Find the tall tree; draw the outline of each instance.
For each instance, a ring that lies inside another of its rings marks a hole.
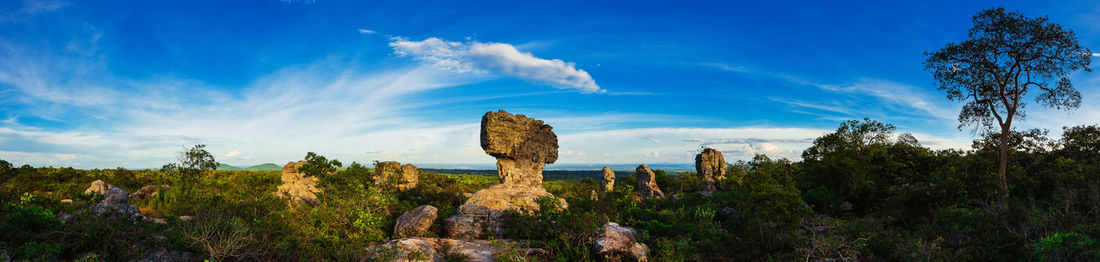
[[[933,52],[925,52],[927,59],[924,63],[925,69],[932,72],[940,90],[945,91],[948,99],[965,103],[959,114],[960,128],[973,125],[975,132],[994,132],[994,127],[999,128],[1000,142],[999,184],[1003,200],[1009,197],[1006,176],[1010,136],[1013,120],[1025,118],[1024,108],[1030,91],[1039,91],[1034,98],[1038,104],[1060,110],[1067,110],[1079,107],[1082,98],[1069,79],[1069,74],[1077,70],[1089,71],[1091,51],[1080,46],[1073,31],[1053,23],[1045,16],[1032,18],[1015,11],[1007,11],[1003,8],[982,10],[972,18],[973,26],[969,31],[969,39],[958,43],[949,43],[943,48]]]

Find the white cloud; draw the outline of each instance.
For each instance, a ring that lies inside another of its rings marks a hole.
[[[409,56],[428,63],[438,68],[464,73],[469,72],[487,72],[505,75],[522,79],[535,83],[544,84],[563,89],[573,89],[584,93],[605,92],[596,83],[589,73],[582,69],[576,68],[575,64],[556,59],[544,59],[536,57],[532,54],[520,51],[510,44],[500,43],[484,43],[475,41],[459,42],[446,41],[439,38],[429,38],[419,41],[414,41],[401,37],[392,37],[390,44],[396,55]]]
[[[360,28],[361,29],[357,29],[358,32],[362,34],[374,34],[377,32],[373,30]]]
[[[242,153],[237,150],[233,150],[231,151],[226,153],[225,155],[227,158],[231,158],[236,157],[242,155],[240,154]]]
[[[1092,53],[1091,55],[1096,57],[1100,57],[1100,53]]]

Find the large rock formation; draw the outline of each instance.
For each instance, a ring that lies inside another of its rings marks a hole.
[[[427,233],[431,226],[437,218],[437,208],[429,205],[423,205],[403,213],[396,221],[394,231],[394,235],[397,237],[416,237],[423,236]]]
[[[445,262],[448,258],[463,257],[462,261],[479,262],[487,262],[498,261],[494,257],[515,255],[522,256],[527,261],[540,261],[548,259],[548,254],[545,250],[534,248],[517,248],[518,244],[512,241],[504,240],[460,240],[456,239],[418,238],[405,238],[393,240],[373,246],[369,250],[371,261],[377,260],[407,262],[418,261]]]
[[[298,172],[298,168],[308,162],[304,161],[288,162],[282,169],[281,179],[282,183],[277,189],[277,193],[282,196],[291,198],[294,203],[302,202],[316,205],[317,201],[315,194],[316,190],[315,186],[318,180],[318,177],[303,177],[302,173]]]
[[[419,169],[415,166],[411,164],[402,165],[395,161],[386,161],[382,162],[379,162],[374,168],[376,183],[382,184],[387,183],[392,183],[401,191],[406,191],[416,187],[418,180]]]
[[[613,191],[614,187],[615,177],[615,172],[608,167],[603,167],[602,172],[602,176],[601,185],[604,192],[608,192]]]
[[[656,176],[654,172],[644,164],[637,166],[635,175],[637,182],[636,189],[643,198],[662,198],[665,196],[658,186],[655,180]]]
[[[635,261],[644,262],[648,261],[648,247],[644,244],[636,241],[636,237],[637,233],[635,229],[628,227],[623,227],[613,222],[609,222],[604,225],[601,235],[595,241],[595,248],[599,256],[605,261]]]
[[[502,183],[479,191],[472,195],[465,203],[484,206],[494,211],[514,210],[519,211],[528,211],[539,210],[539,205],[535,201],[541,197],[554,197],[542,187],[542,170],[546,164],[555,162],[558,156],[556,135],[551,131],[552,127],[539,120],[528,118],[522,114],[514,115],[501,110],[497,112],[488,112],[482,117],[481,134],[481,146],[488,154],[497,158],[498,177]],[[565,205],[564,200],[559,198],[559,204]]]
[[[697,174],[700,176],[699,193],[705,195],[712,195],[715,191],[726,189],[718,182],[725,179],[726,163],[721,152],[711,148],[706,148],[701,153],[696,156],[695,162]]]
[[[543,197],[555,198],[559,207],[567,207],[567,203],[562,198],[556,198],[542,187],[542,171],[545,165],[557,161],[557,137],[552,131],[552,127],[539,120],[532,119],[522,115],[513,115],[502,110],[497,112],[488,112],[482,117],[481,132],[481,145],[486,153],[496,158],[498,175],[501,183],[474,193],[460,209],[459,214],[446,220],[449,235],[453,237],[464,237],[475,238],[485,236],[484,232],[478,233],[469,233],[475,228],[484,228],[482,223],[495,224],[500,212],[507,211],[529,212],[539,210],[540,206],[537,200]]]

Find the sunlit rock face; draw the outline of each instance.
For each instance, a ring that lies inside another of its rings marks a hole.
[[[513,115],[502,110],[497,112],[488,112],[482,117],[481,134],[481,144],[486,153],[497,158],[498,175],[501,183],[474,193],[466,203],[484,206],[493,211],[513,210],[518,211],[532,211],[540,209],[536,199],[544,196],[554,197],[542,187],[542,172],[544,165],[557,161],[558,151],[557,137],[552,131],[552,127],[539,120],[532,119],[522,115]],[[564,199],[557,198],[561,205],[565,206]]]
[[[376,183],[392,183],[401,191],[406,191],[415,188],[418,181],[419,169],[415,166],[411,164],[407,164],[401,165],[400,163],[393,161],[387,161],[383,162],[379,162],[374,168]]]
[[[614,187],[615,177],[615,172],[608,167],[603,167],[602,171],[602,175],[601,186],[604,192],[608,192],[613,191]]]
[[[663,198],[664,196],[663,192],[661,191],[656,182],[656,177],[654,172],[644,164],[637,166],[635,176],[637,180],[637,184],[636,189],[641,197],[646,198]]]
[[[711,148],[707,148],[697,155],[695,163],[697,173],[700,177],[699,193],[705,195],[710,195],[719,190],[724,190],[719,182],[725,179],[726,165],[724,157],[720,151]]]
[[[481,232],[481,228],[496,228],[496,220],[502,211],[532,212],[540,209],[539,199],[543,197],[554,199],[557,207],[566,208],[567,204],[563,199],[555,197],[542,187],[542,171],[545,165],[556,161],[558,156],[557,136],[552,132],[552,127],[539,120],[532,119],[522,115],[515,115],[502,111],[488,112],[482,117],[481,134],[481,144],[486,153],[497,158],[498,176],[501,183],[474,193],[460,209],[459,213],[445,221],[449,236],[459,238],[481,238],[496,232]]]
[[[319,179],[315,177],[303,177],[302,173],[298,172],[298,168],[307,162],[305,161],[300,161],[296,162],[288,162],[282,169],[281,179],[282,185],[278,186],[277,191],[281,196],[291,198],[294,203],[302,203],[315,204],[317,201],[315,193],[316,191],[315,185]]]
[[[397,237],[415,237],[424,236],[428,231],[436,219],[438,209],[429,205],[423,205],[403,213],[396,221],[394,231],[394,235]]]

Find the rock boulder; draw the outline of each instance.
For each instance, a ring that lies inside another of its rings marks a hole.
[[[658,186],[655,179],[656,177],[655,173],[646,165],[642,164],[636,168],[636,172],[635,174],[637,181],[636,189],[643,198],[662,198],[665,196]]]
[[[411,164],[407,164],[401,165],[400,163],[393,161],[384,161],[377,164],[374,169],[376,183],[392,183],[401,191],[406,191],[415,187],[418,182],[419,169],[415,166]]]
[[[644,262],[648,261],[648,247],[644,244],[636,241],[637,231],[633,228],[621,226],[613,222],[609,222],[603,226],[601,235],[595,241],[595,249],[600,257],[605,261],[635,261]]]
[[[719,182],[725,179],[726,163],[721,152],[711,148],[706,148],[701,153],[696,156],[695,162],[697,174],[700,176],[699,193],[705,195],[710,195],[719,190],[725,190]]]
[[[84,192],[85,194],[94,193],[92,192],[99,194],[105,194],[107,190],[113,187],[113,186],[107,183],[102,180],[96,180],[91,183],[90,187],[85,190]]]
[[[404,213],[397,219],[394,230],[395,237],[418,237],[423,236],[427,233],[431,226],[437,218],[437,208],[429,205],[423,205]]]
[[[608,167],[603,167],[602,171],[602,175],[601,186],[604,192],[608,192],[613,191],[614,187],[615,177],[615,172]]]
[[[526,261],[538,261],[545,260],[548,254],[545,250],[533,248],[518,248],[516,242],[505,240],[490,241],[486,240],[462,240],[456,239],[422,238],[405,238],[393,240],[373,246],[369,251],[371,259],[375,260],[396,261],[421,261],[444,262],[450,258],[461,257],[463,261],[480,262],[487,262],[498,261],[494,258],[506,254],[520,256]]]
[[[282,196],[291,198],[293,203],[302,203],[315,204],[317,201],[315,193],[316,191],[316,184],[319,178],[313,177],[304,177],[302,173],[298,172],[298,168],[307,161],[299,161],[297,162],[288,162],[282,169],[281,178],[282,184],[277,189],[277,193]]]

